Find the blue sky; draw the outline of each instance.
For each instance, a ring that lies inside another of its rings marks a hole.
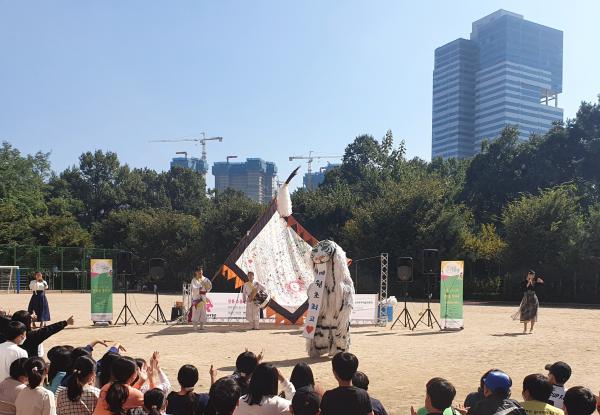
[[[226,156],[257,157],[276,162],[283,178],[299,163],[288,161],[288,156],[314,151],[330,155],[342,154],[346,145],[363,132],[381,138],[387,129],[406,141],[408,155],[431,159],[431,92],[434,48],[459,37],[469,37],[472,22],[500,8],[523,14],[525,18],[564,31],[564,82],[558,105],[572,118],[581,100],[595,100],[600,90],[600,56],[598,52],[600,1],[593,0],[570,3],[563,1],[322,1],[188,1],[166,2],[138,1],[0,1],[0,140],[8,141],[24,152],[50,151],[54,170],[60,171],[75,163],[83,151],[98,149],[115,151],[123,163],[164,171],[177,150],[200,156],[200,147],[191,143],[151,144],[148,140],[198,137],[200,132],[224,137],[224,142],[208,144],[208,162],[224,161]]]

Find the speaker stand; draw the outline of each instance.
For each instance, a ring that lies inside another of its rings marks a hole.
[[[148,320],[152,317],[155,321],[156,322],[161,322],[165,324],[168,324],[167,320],[159,303],[159,294],[157,289],[155,293],[156,295],[155,304],[144,321],[143,324],[144,325],[146,324]],[[155,310],[156,312],[156,317],[151,316]]]
[[[431,289],[431,275],[428,275],[427,290],[428,291],[427,298],[427,308],[425,311],[413,326],[413,331],[420,322],[424,324],[432,329],[434,328],[434,321],[440,330],[442,329],[430,306],[430,301],[432,296]]]
[[[123,315],[123,325],[127,326],[130,320],[133,320],[137,326],[139,324],[128,305],[127,299],[128,289],[128,283],[125,278],[124,299],[124,305],[121,310],[118,316],[113,325],[117,324]],[[129,312],[129,317],[128,315]]]
[[[406,329],[407,326],[410,330],[414,330],[415,323],[407,307],[407,297],[408,295],[406,286],[405,285],[404,302],[404,307],[403,309],[394,322],[389,330],[393,329],[397,322],[401,322]],[[401,318],[404,317],[404,321],[400,321]]]

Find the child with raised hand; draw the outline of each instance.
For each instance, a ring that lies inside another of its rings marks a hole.
[[[141,371],[146,373],[147,377],[145,381],[140,385],[139,389],[144,393],[149,390],[155,388],[161,389],[165,394],[169,392],[171,388],[171,384],[165,372],[160,368],[160,353],[156,350],[152,355],[148,363],[143,359],[136,359],[136,362]]]
[[[98,403],[94,411],[94,415],[120,415],[124,412],[130,409],[138,408],[143,406],[143,394],[137,389],[130,386],[136,383],[138,376],[138,370],[135,361],[128,357],[119,357],[112,363],[111,374],[111,381],[102,387]]]

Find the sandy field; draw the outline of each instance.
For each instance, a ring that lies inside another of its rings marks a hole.
[[[526,374],[545,373],[544,364],[563,359],[571,365],[573,374],[567,386],[584,385],[596,392],[600,389],[600,380],[596,368],[600,367],[600,356],[597,345],[600,338],[600,309],[545,308],[542,303],[538,322],[532,335],[521,335],[522,325],[509,319],[517,304],[513,306],[465,305],[465,330],[458,332],[439,332],[420,325],[413,333],[399,324],[390,330],[391,323],[386,327],[364,326],[352,328],[352,352],[358,356],[361,370],[370,377],[370,394],[381,400],[390,414],[409,414],[410,405],[421,406],[424,400],[425,383],[432,377],[441,376],[451,381],[457,389],[457,401],[462,402],[467,393],[477,388],[481,374],[491,367],[503,369],[514,379],[513,397],[520,399],[522,380]],[[149,358],[153,350],[161,351],[162,366],[175,385],[177,369],[185,363],[195,364],[202,374],[196,391],[205,392],[209,387],[208,369],[212,363],[222,376],[232,372],[236,356],[246,348],[256,352],[264,350],[265,360],[275,364],[288,377],[294,365],[304,361],[311,365],[317,381],[327,388],[335,387],[329,359],[308,359],[298,327],[263,325],[261,331],[249,331],[239,323],[209,325],[205,332],[194,332],[190,326],[168,326],[160,324],[96,327],[91,326],[89,310],[89,294],[49,292],[48,296],[52,317],[56,321],[75,315],[75,324],[44,342],[45,350],[60,344],[82,346],[94,339],[106,339],[122,342],[130,356]],[[130,307],[141,324],[155,302],[152,294],[130,294]],[[0,294],[0,307],[12,311],[28,307],[29,294]],[[174,301],[179,300],[181,295],[163,295],[159,301],[168,319]],[[425,305],[417,303],[408,305],[413,317],[417,319]],[[114,294],[115,318],[123,303],[123,295]],[[104,346],[97,346],[93,356],[98,359],[105,351]],[[439,304],[432,306],[437,313]]]

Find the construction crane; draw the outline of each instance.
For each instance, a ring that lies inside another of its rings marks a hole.
[[[320,156],[313,155],[314,151],[310,150],[308,156],[290,156],[288,161],[299,160],[307,160],[307,173],[308,175],[307,188],[312,191],[312,162],[316,159],[325,159],[338,158],[342,158],[343,156],[336,155],[330,156],[318,155]]]
[[[217,141],[222,142],[224,137],[219,137],[221,136],[206,138],[205,132],[201,132],[202,138],[182,139],[158,140],[151,140],[148,142],[199,142],[202,146],[202,154],[201,158],[205,167],[208,168],[207,155],[206,146],[206,142],[211,141]]]

